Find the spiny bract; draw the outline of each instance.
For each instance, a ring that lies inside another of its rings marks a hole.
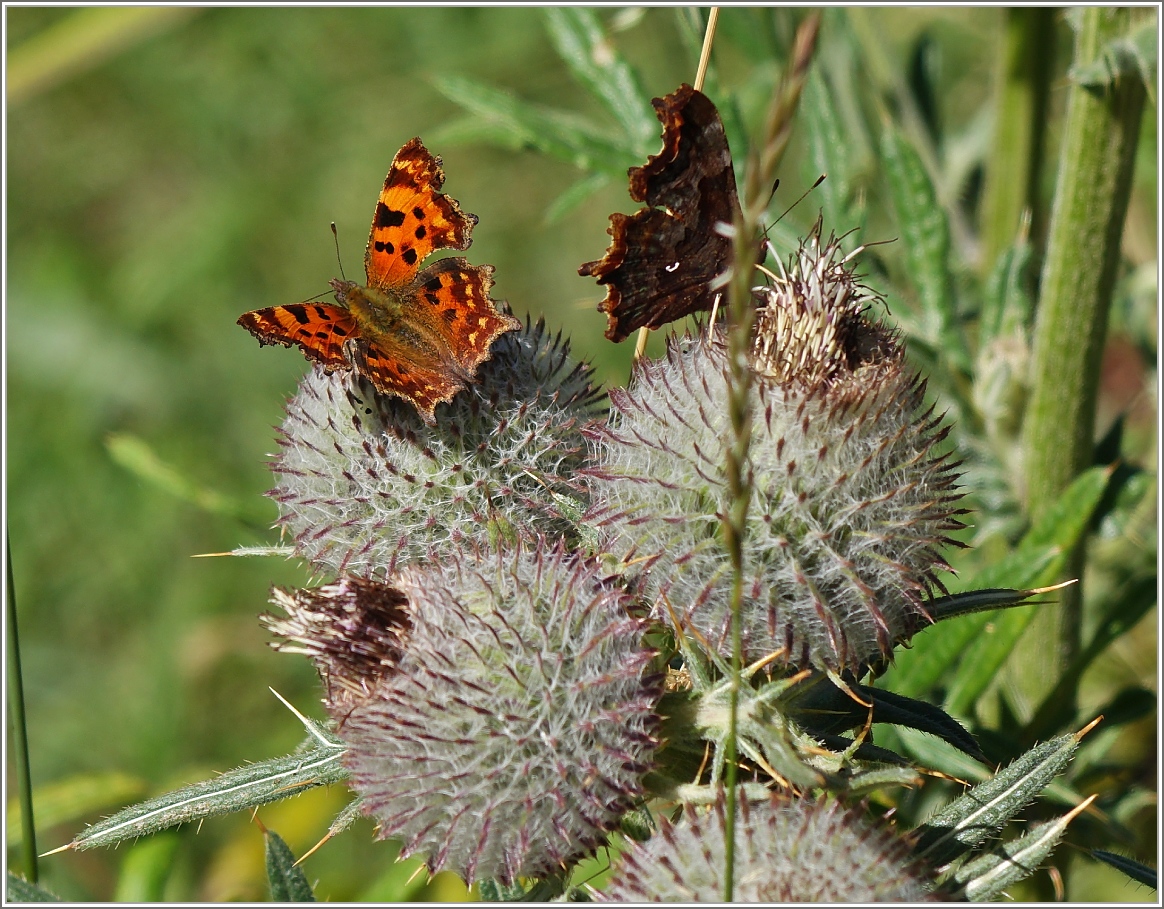
[[[569,361],[567,344],[548,334],[541,322],[498,339],[491,358],[478,372],[477,381],[441,409],[439,427],[426,427],[409,404],[374,394],[365,381],[346,372],[327,376],[318,368],[305,377],[296,396],[289,402],[280,440],[281,450],[272,466],[279,483],[270,494],[280,506],[279,523],[294,536],[296,553],[312,561],[318,569],[368,576],[391,574],[395,567],[428,559],[444,559],[473,546],[487,546],[502,540],[569,537],[575,525],[563,512],[578,511],[581,493],[573,478],[586,452],[580,426],[592,418],[600,397],[588,366]]]
[[[407,567],[392,582],[407,600],[412,626],[405,639],[403,660],[369,695],[336,719],[354,789],[378,824],[379,836],[403,840],[403,855],[423,854],[430,870],[452,869],[468,882],[489,877],[509,884],[519,877],[541,877],[593,852],[639,796],[657,744],[655,706],[661,693],[661,678],[645,670],[653,654],[642,646],[643,622],[627,615],[628,595],[600,576],[597,563],[554,548],[519,546],[511,553],[427,568]]]

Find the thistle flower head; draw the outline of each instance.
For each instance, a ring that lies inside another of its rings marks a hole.
[[[324,682],[326,691],[325,703],[333,714],[344,714],[354,699],[367,697],[375,686],[403,658],[402,639],[410,627],[406,597],[392,586],[346,576],[331,584],[299,590],[272,589],[271,602],[285,613],[285,617],[268,614],[259,617],[266,628],[286,641],[273,645],[280,651],[306,654],[312,659]]]
[[[743,903],[815,902],[826,903],[913,902],[936,899],[926,867],[910,859],[908,844],[888,829],[873,824],[856,809],[847,809],[836,802],[797,799],[750,803],[742,797],[736,814],[734,900]],[[724,898],[725,838],[725,807],[722,795],[709,812],[699,813],[688,804],[678,824],[661,819],[658,832],[645,843],[632,845],[620,858],[604,891],[592,894],[598,901],[720,901]]]
[[[937,551],[958,526],[954,467],[933,450],[946,434],[923,404],[924,384],[906,371],[902,348],[892,332],[871,322],[864,310],[873,295],[859,284],[850,265],[838,259],[836,240],[821,244],[818,227],[773,287],[756,291],[761,308],[752,353],[752,434],[749,469],[752,497],[744,543],[743,656],[747,662],[779,652],[784,664],[839,670],[882,658],[929,621],[924,603],[940,585],[936,573],[948,567]],[[605,531],[605,546],[632,571],[641,571],[656,612],[726,655],[730,636],[730,570],[719,535],[729,494],[724,467],[732,437],[728,413],[729,372],[722,334],[713,329],[705,339],[671,339],[665,359],[642,365],[630,390],[611,393],[612,415],[607,426],[592,430],[591,519]]]
[[[560,503],[577,503],[583,494],[573,478],[586,452],[580,426],[591,418],[599,398],[588,366],[570,363],[567,344],[549,334],[540,323],[499,338],[490,360],[481,366],[475,383],[438,411],[439,426],[427,427],[409,404],[375,394],[365,380],[346,372],[327,375],[317,369],[305,377],[296,396],[289,402],[280,440],[281,450],[272,466],[279,483],[270,494],[280,506],[279,523],[293,535],[297,552],[324,571],[390,575],[396,566],[431,558],[444,559],[467,547],[486,546],[500,539],[568,536],[573,528]]]
[[[599,576],[596,562],[572,557],[559,548],[518,546],[514,553],[432,567],[408,566],[393,580],[412,621],[395,671],[381,675],[375,689],[339,715],[337,732],[346,744],[351,785],[379,826],[379,836],[403,840],[403,855],[424,854],[430,870],[451,869],[468,881],[490,877],[509,884],[520,876],[540,877],[593,851],[642,791],[641,781],[656,748],[654,708],[662,689],[658,676],[643,673],[652,654],[642,646],[643,622],[627,615],[628,595]]]

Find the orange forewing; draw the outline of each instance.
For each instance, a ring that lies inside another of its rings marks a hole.
[[[412,282],[423,260],[436,249],[467,249],[471,244],[471,230],[478,220],[475,215],[463,213],[456,201],[439,192],[445,179],[439,158],[432,156],[416,137],[400,149],[394,159],[378,200],[364,260],[369,287],[396,287]]]
[[[477,217],[461,211],[456,201],[439,192],[444,180],[440,159],[431,155],[417,137],[404,145],[395,157],[377,203],[365,257],[367,286],[333,279],[337,304],[307,303],[273,307],[244,314],[238,321],[264,343],[299,344],[308,357],[322,363],[325,369],[354,368],[381,393],[410,400],[426,423],[435,423],[435,406],[452,398],[472,381],[480,364],[489,358],[491,345],[502,334],[522,327],[518,320],[499,311],[491,297],[493,266],[474,266],[462,257],[445,258],[420,271],[424,259],[436,249],[467,249]]]
[[[329,368],[347,367],[343,344],[357,333],[356,324],[350,313],[339,306],[323,303],[300,303],[262,309],[244,314],[237,322],[249,330],[264,344],[299,345],[305,355]]]

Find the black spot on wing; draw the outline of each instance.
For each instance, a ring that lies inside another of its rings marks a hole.
[[[403,224],[405,217],[405,213],[391,209],[382,202],[378,202],[376,212],[375,220],[376,226],[381,228],[390,227],[398,227]]]
[[[299,324],[306,324],[311,321],[310,317],[307,313],[305,307],[301,305],[294,305],[285,307],[294,317]]]
[[[395,253],[395,248],[392,243],[380,241],[375,241],[374,247],[376,251],[391,255]]]
[[[437,276],[424,283],[424,287],[427,291],[436,292],[440,290],[442,286],[441,278]]]
[[[410,247],[403,250],[401,256],[406,263],[410,266],[415,264],[418,259],[418,255],[416,251]]]
[[[414,207],[413,212],[414,217],[422,221],[425,219],[425,214],[423,210],[419,207]]]
[[[417,240],[421,240],[425,238],[426,234],[426,230],[424,225],[419,225],[415,231],[415,236]]]

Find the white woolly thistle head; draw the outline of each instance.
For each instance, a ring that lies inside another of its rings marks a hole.
[[[643,792],[642,781],[657,747],[655,706],[661,694],[661,678],[647,669],[653,655],[643,644],[644,622],[628,615],[629,596],[601,576],[596,561],[570,555],[561,548],[518,546],[507,554],[402,570],[392,581],[392,590],[403,599],[410,626],[400,639],[400,655],[389,671],[376,670],[368,693],[335,704],[336,731],[346,746],[350,783],[382,837],[402,840],[404,855],[423,855],[430,870],[452,869],[467,881],[543,876],[593,852]]]
[[[822,245],[818,226],[773,285],[756,291],[759,310],[752,351],[752,434],[748,470],[752,498],[744,541],[743,656],[747,662],[775,654],[788,666],[843,670],[885,657],[929,621],[924,604],[941,587],[937,574],[949,568],[938,551],[959,526],[955,466],[936,450],[946,433],[923,403],[924,383],[908,371],[895,333],[871,321],[865,309],[875,297],[859,284],[833,239]],[[729,371],[722,332],[713,328],[707,337],[671,339],[664,360],[642,364],[629,390],[611,392],[612,414],[606,427],[592,429],[591,520],[602,529],[604,546],[630,573],[641,574],[657,618],[678,621],[680,633],[693,635],[724,655],[729,652],[731,570],[722,541],[722,517],[729,495],[725,466],[732,435],[729,419]]]
[[[908,844],[889,829],[866,819],[861,811],[847,808],[834,801],[795,799],[750,803],[741,796],[735,827],[734,900],[743,903],[773,903],[796,902],[830,903],[913,902],[941,899],[933,892],[932,875],[923,865],[911,859]],[[597,901],[642,902],[721,902],[724,895],[726,808],[722,795],[709,811],[699,812],[688,804],[678,824],[661,819],[658,830],[646,843],[634,844],[618,859],[606,889],[592,894]]]
[[[278,482],[270,494],[280,508],[279,522],[294,538],[296,552],[322,571],[385,576],[401,565],[432,558],[443,559],[467,547],[492,545],[500,539],[569,538],[582,493],[574,478],[586,453],[581,428],[601,399],[588,366],[571,362],[567,345],[538,324],[500,337],[473,384],[438,409],[438,426],[426,426],[409,403],[375,394],[366,381],[351,373],[325,374],[317,368],[307,375],[288,407],[280,438],[281,449],[272,466]]]

